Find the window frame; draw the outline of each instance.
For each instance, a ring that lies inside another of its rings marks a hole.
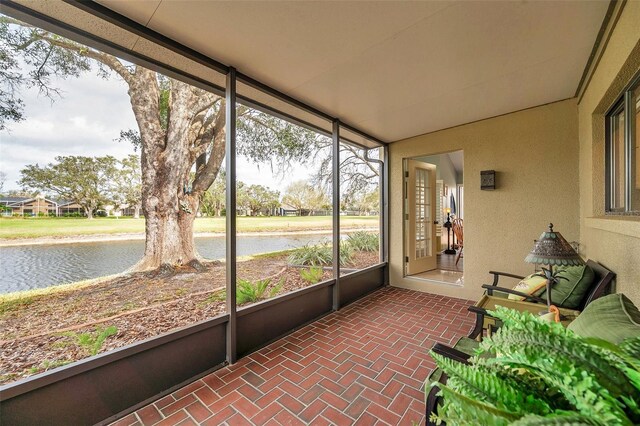
[[[633,97],[634,91],[640,89],[640,74],[638,74],[631,81],[617,100],[605,115],[605,132],[606,136],[605,145],[605,215],[640,215],[640,210],[632,210],[633,202],[632,195],[636,172],[633,168],[633,157],[635,153],[635,134],[638,129],[635,128],[636,110]],[[614,123],[621,113],[625,123],[621,129],[623,134],[624,164],[625,169],[623,187],[624,185],[624,207],[613,207],[614,190],[617,177],[615,171],[614,132],[617,128]]]

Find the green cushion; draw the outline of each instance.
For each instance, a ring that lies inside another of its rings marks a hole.
[[[560,266],[553,270],[558,280],[553,286],[551,292],[551,300],[554,305],[565,308],[572,309],[578,308],[592,285],[595,278],[595,273],[588,265],[581,265],[579,266]],[[546,300],[546,288],[542,288],[536,295]]]
[[[590,303],[578,317],[574,321],[569,324],[568,328],[572,330],[577,334],[583,337],[593,337],[603,339],[615,344],[618,344],[627,338],[640,336],[640,312],[630,299],[622,294],[612,294],[597,299]]]

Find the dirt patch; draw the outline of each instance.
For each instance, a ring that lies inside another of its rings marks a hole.
[[[64,365],[84,358],[143,340],[214,317],[225,312],[224,290],[225,286],[225,264],[221,262],[207,262],[203,272],[196,272],[189,267],[167,274],[138,273],[125,275],[84,287],[42,295],[0,304],[0,385]],[[252,281],[270,278],[270,283],[264,295],[289,293],[312,284],[301,278],[299,268],[288,266],[286,254],[260,257],[237,262],[237,278]],[[350,269],[358,269],[378,263],[378,253],[356,252]],[[331,279],[331,270],[323,272],[322,280]]]

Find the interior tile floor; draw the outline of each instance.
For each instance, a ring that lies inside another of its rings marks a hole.
[[[419,279],[461,286],[464,285],[464,278],[462,272],[457,272],[446,270],[437,269],[428,271],[417,274],[412,275],[407,278]]]
[[[456,255],[449,255],[442,253],[438,253],[437,258],[437,265],[436,269],[412,275],[406,278],[443,283],[460,286],[464,286],[463,258],[460,258],[457,266],[455,262]]]
[[[470,331],[474,321],[467,309],[471,301],[394,288],[386,287],[314,322],[227,367],[206,376],[117,421],[115,425],[308,425],[401,425],[424,424],[424,392],[423,383],[435,365],[427,351],[437,342],[449,344]]]
[[[464,268],[464,255],[459,259],[456,265],[456,260],[457,254],[451,254],[437,253],[437,268],[439,269],[452,271],[459,272],[463,272]]]

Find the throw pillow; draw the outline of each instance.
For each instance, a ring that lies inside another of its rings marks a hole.
[[[579,316],[572,322],[568,325],[568,329],[585,338],[590,337],[599,338],[617,344],[628,338],[636,337],[640,336],[640,312],[630,299],[622,294],[611,294],[595,300],[589,304]]]
[[[588,265],[581,265],[579,266],[561,266],[554,268],[554,273],[558,280],[553,286],[551,290],[551,303],[557,306],[570,309],[574,309],[579,308],[582,301],[591,287],[595,277],[593,270]],[[546,300],[546,288],[543,288],[540,294],[534,294]]]
[[[545,288],[547,282],[546,278],[538,273],[530,275],[526,277],[517,284],[513,289],[522,293],[530,294],[530,295],[534,294],[540,290]],[[517,295],[509,294],[508,298],[512,300],[516,300],[520,301],[525,300],[525,298]]]

